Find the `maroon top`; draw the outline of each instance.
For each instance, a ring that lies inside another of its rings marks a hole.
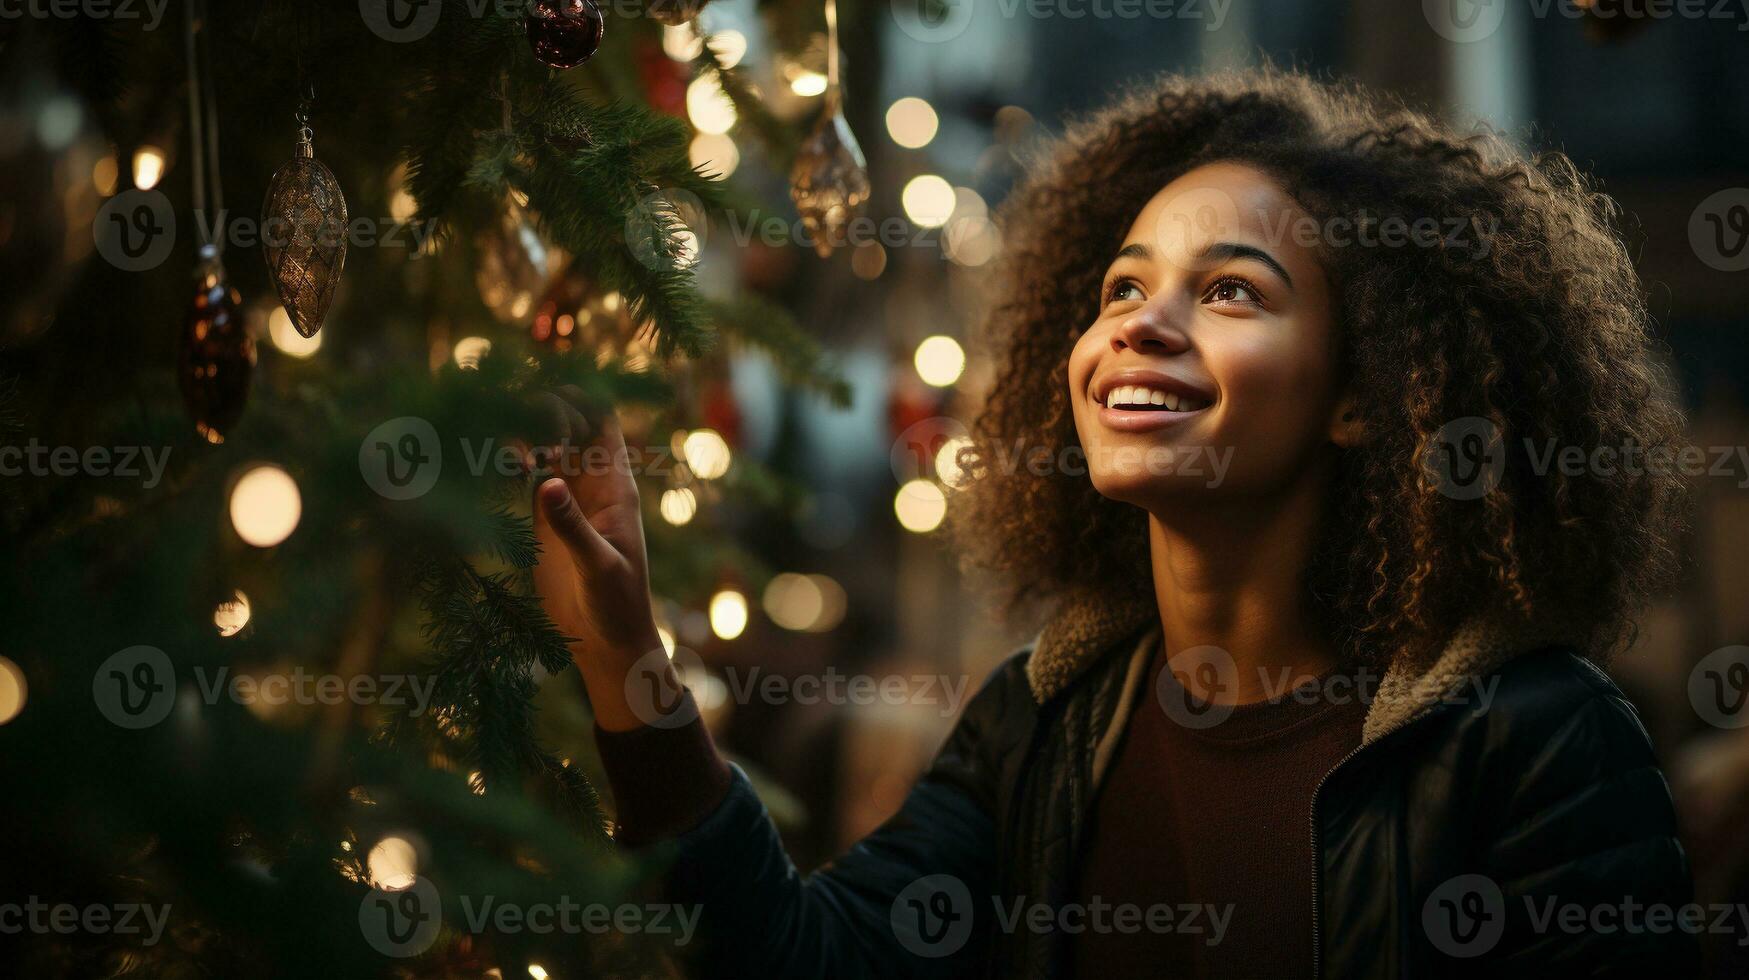
[[[1128,976],[1253,979],[1311,977],[1313,932],[1310,804],[1319,779],[1360,743],[1366,707],[1352,683],[1327,683],[1339,670],[1276,700],[1217,709],[1231,713],[1206,727],[1187,727],[1162,708],[1161,697],[1184,698],[1183,688],[1170,676],[1160,685],[1165,658],[1157,656],[1097,801],[1075,901],[1091,911],[1102,905],[1112,909],[1106,921],[1120,926],[1126,921],[1117,910],[1129,906],[1130,929],[1085,930],[1072,938],[1073,976],[1105,979]]]

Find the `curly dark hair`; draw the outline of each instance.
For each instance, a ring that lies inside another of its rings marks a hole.
[[[1008,199],[998,217],[1005,248],[987,334],[997,373],[962,461],[981,477],[956,496],[950,525],[969,565],[996,571],[1016,601],[1061,600],[1080,592],[1141,594],[1149,585],[1145,513],[1101,496],[1086,476],[978,466],[994,444],[1041,446],[1055,454],[1078,444],[1066,381],[1066,362],[1081,330],[1095,319],[1103,273],[1140,208],[1169,181],[1203,164],[1228,160],[1261,169],[1319,221],[1437,220],[1441,244],[1428,247],[1318,247],[1332,289],[1341,376],[1368,435],[1365,444],[1342,452],[1306,589],[1345,654],[1378,664],[1403,651],[1432,652],[1477,614],[1562,623],[1573,643],[1601,658],[1630,640],[1632,616],[1676,568],[1674,538],[1685,512],[1683,482],[1666,466],[1569,475],[1546,466],[1543,445],[1676,450],[1683,422],[1628,253],[1615,229],[1618,208],[1559,152],[1528,157],[1491,132],[1461,132],[1380,95],[1272,68],[1199,77],[1164,76],[1072,126]],[[1496,486],[1476,500],[1454,499],[1427,463],[1447,422],[1488,419],[1501,435],[1506,464]]]

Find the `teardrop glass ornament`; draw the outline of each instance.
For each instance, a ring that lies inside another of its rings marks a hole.
[[[341,188],[330,170],[315,158],[310,130],[303,127],[295,156],[274,174],[267,193],[262,218],[263,249],[271,280],[297,331],[308,339],[320,330],[342,275],[347,246],[348,209]]]
[[[196,293],[177,345],[177,379],[184,403],[201,436],[213,444],[221,443],[244,414],[257,352],[240,313],[241,297],[229,284],[217,248],[212,244],[202,245],[196,273]]]
[[[799,148],[791,180],[791,196],[818,255],[829,259],[835,246],[845,243],[845,230],[870,195],[870,183],[863,154],[843,115],[837,94],[834,90],[829,96],[821,118],[810,135]]]

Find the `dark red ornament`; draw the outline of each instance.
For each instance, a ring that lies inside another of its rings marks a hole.
[[[211,443],[222,443],[244,412],[257,352],[240,313],[240,295],[228,283],[216,246],[203,244],[196,276],[197,292],[178,345],[177,375],[184,402],[200,434]]]
[[[554,69],[568,69],[580,65],[595,54],[603,38],[605,20],[600,8],[593,0],[530,0],[525,18],[525,28],[532,49],[537,59]]]

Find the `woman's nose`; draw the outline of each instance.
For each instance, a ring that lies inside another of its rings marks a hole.
[[[1148,304],[1136,310],[1119,325],[1112,335],[1111,343],[1114,351],[1129,349],[1145,354],[1170,355],[1184,352],[1190,345],[1189,338],[1173,321],[1173,314],[1162,304]]]

